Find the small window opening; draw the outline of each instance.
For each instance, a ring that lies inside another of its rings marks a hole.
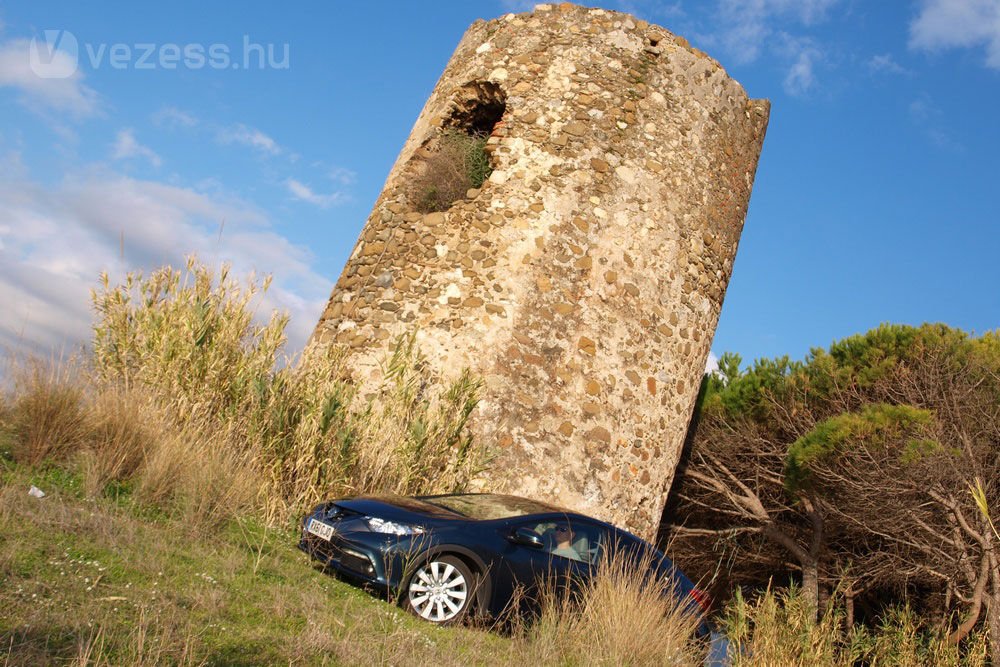
[[[493,161],[488,141],[499,125],[506,110],[506,97],[501,88],[492,82],[473,82],[462,87],[454,97],[451,110],[441,128],[424,146],[414,167],[410,187],[410,198],[415,210],[424,213],[447,210],[458,200],[466,198],[469,192],[480,189],[493,171]]]

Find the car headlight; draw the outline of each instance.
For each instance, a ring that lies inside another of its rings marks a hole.
[[[365,517],[365,520],[370,530],[374,532],[387,534],[400,535],[398,536],[420,534],[424,532],[423,528],[416,526],[394,522],[375,517]]]

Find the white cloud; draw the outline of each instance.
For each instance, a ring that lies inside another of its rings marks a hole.
[[[83,75],[78,71],[76,55],[56,48],[46,55],[44,66],[44,77],[37,74],[32,70],[30,57],[32,42],[26,39],[16,39],[0,44],[0,86],[12,87],[21,93],[21,103],[31,110],[39,113],[55,111],[75,117],[85,117],[98,113],[98,94],[83,83]]]
[[[739,63],[748,63],[756,60],[767,43],[776,33],[775,22],[790,22],[809,26],[824,20],[828,10],[840,0],[720,0],[716,15],[722,27],[710,40],[720,42],[722,47]]]
[[[310,187],[295,179],[289,178],[286,182],[287,187],[294,198],[323,208],[327,208],[333,205],[341,203],[345,200],[345,195],[341,192],[333,192],[329,194],[319,194],[313,191]]]
[[[190,128],[198,125],[198,119],[194,116],[173,106],[169,106],[163,108],[151,115],[152,121],[158,126],[172,128]]]
[[[986,46],[986,66],[1000,70],[1000,0],[924,0],[919,14],[910,25],[909,47],[918,50],[932,51],[954,48],[969,48]]]
[[[230,261],[235,276],[255,271],[274,274],[274,283],[257,311],[264,317],[275,308],[290,312],[289,348],[296,351],[304,344],[325,305],[332,282],[312,269],[308,252],[274,231],[265,215],[246,202],[217,193],[210,195],[196,190],[129,178],[117,173],[94,170],[49,187],[23,178],[0,181],[0,303],[5,304],[5,315],[0,321],[0,346],[41,351],[72,347],[89,339],[91,317],[88,291],[102,270],[119,279],[127,269],[149,270],[167,264],[180,268],[191,252],[211,266]]]
[[[908,70],[897,63],[890,54],[879,54],[870,58],[867,64],[870,71],[876,74],[891,74],[895,75],[910,74]]]
[[[718,372],[719,368],[719,359],[714,353],[710,351],[706,364],[705,373],[708,374],[712,374]]]
[[[788,94],[798,96],[804,95],[812,89],[815,82],[814,65],[820,53],[815,49],[810,47],[803,47],[798,52],[796,59],[789,69],[783,83],[783,87]]]
[[[909,104],[909,114],[914,124],[931,143],[940,149],[952,152],[963,152],[965,147],[950,134],[943,113],[926,93]]]
[[[282,152],[281,147],[270,137],[259,130],[242,124],[237,125],[220,130],[217,135],[220,142],[227,144],[235,143],[247,146],[266,154],[277,155]]]
[[[329,178],[333,181],[342,185],[351,185],[355,183],[357,175],[354,171],[343,167],[333,167],[329,173]]]
[[[155,167],[161,166],[162,160],[153,150],[137,141],[131,128],[127,128],[119,131],[114,145],[113,158],[117,160],[127,159],[139,157],[145,158]]]

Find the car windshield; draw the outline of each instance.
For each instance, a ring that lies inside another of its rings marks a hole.
[[[554,512],[560,510],[550,505],[514,496],[487,494],[462,494],[455,495],[423,497],[421,500],[447,509],[473,519],[482,520],[502,519],[530,514]]]

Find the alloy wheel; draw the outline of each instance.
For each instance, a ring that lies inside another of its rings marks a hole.
[[[462,562],[450,557],[444,557],[439,559],[432,559],[420,567],[410,580],[408,588],[408,601],[412,611],[422,618],[434,623],[446,623],[460,617],[464,612],[469,602],[472,577],[466,566]]]

